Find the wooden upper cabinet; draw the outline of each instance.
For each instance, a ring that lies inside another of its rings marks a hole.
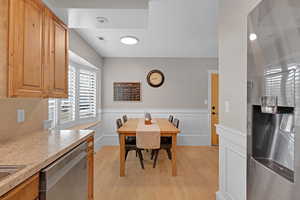
[[[43,18],[44,8],[43,4],[38,1],[32,0],[10,0],[9,24],[10,28],[9,35],[9,50],[10,54],[9,63],[9,86],[8,95],[11,97],[42,97],[44,92],[44,72],[43,61],[44,57],[43,50]]]
[[[0,86],[0,98],[7,97],[24,97],[45,98],[49,97],[64,98],[68,97],[68,28],[43,4],[41,0],[4,0],[3,4],[1,4],[0,25],[0,40],[5,41],[0,47]]]
[[[68,97],[68,65],[69,61],[68,54],[68,29],[57,17],[50,13],[49,16],[49,26],[50,35],[49,33],[50,42],[49,46],[50,46],[49,80],[49,96],[59,98],[64,98]]]

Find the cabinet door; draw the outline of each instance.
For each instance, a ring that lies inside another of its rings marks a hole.
[[[43,77],[44,79],[43,58],[43,19],[44,5],[38,0],[10,0],[9,29],[9,54],[10,52],[9,61],[9,83],[8,96],[13,97],[43,97],[44,85]]]
[[[39,191],[39,177],[40,176],[36,175],[27,180],[23,183],[18,186],[0,198],[0,200],[34,200],[38,199]]]
[[[50,22],[50,67],[49,72],[50,70],[49,77],[49,96],[57,98],[68,98],[68,59],[69,61],[68,54],[68,29],[56,16],[52,15]]]

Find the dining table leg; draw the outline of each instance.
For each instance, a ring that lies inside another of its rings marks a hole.
[[[120,134],[120,176],[123,177],[125,176],[125,136],[124,134]]]
[[[175,133],[172,137],[172,176],[177,176],[177,167],[176,158],[177,142],[177,136]]]

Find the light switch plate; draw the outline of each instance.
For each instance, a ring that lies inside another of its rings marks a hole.
[[[25,110],[22,109],[18,109],[17,112],[17,123],[21,123],[25,121]]]

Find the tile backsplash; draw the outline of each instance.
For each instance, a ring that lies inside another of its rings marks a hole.
[[[3,141],[11,139],[21,134],[27,134],[25,133],[41,130],[43,129],[43,121],[48,119],[48,99],[20,99],[18,98],[14,99],[8,98],[10,99],[0,99],[0,141]],[[25,112],[25,121],[21,123],[17,123],[17,109],[23,109]]]

